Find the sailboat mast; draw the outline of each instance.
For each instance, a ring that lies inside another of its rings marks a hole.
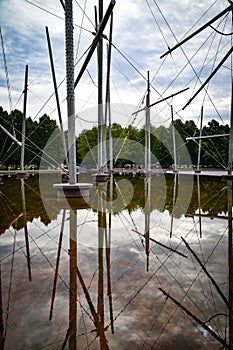
[[[77,179],[76,176],[76,148],[75,125],[75,111],[74,88],[74,60],[73,37],[73,11],[72,0],[65,0],[65,24],[66,46],[66,72],[67,94],[67,103],[68,125],[68,141],[69,163],[69,184],[76,184]]]
[[[23,171],[24,171],[24,167],[25,151],[25,139],[26,121],[26,114],[27,96],[28,78],[28,65],[26,65],[25,74],[24,94],[24,99],[22,123],[22,135],[21,152],[21,157],[20,170]]]

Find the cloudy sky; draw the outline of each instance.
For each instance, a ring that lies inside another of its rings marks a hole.
[[[194,94],[231,48],[231,43],[231,31],[231,14],[224,15],[209,27],[169,55],[161,59],[160,56],[166,51],[168,46],[172,47],[183,38],[191,33],[229,6],[228,0],[201,0],[197,1],[183,0],[176,1],[164,0],[149,0],[125,1],[117,0],[114,10],[113,43],[111,77],[111,98],[113,118],[123,124],[133,123],[136,127],[144,124],[144,113],[140,113],[134,118],[131,114],[140,106],[146,91],[146,77],[149,70],[151,79],[151,103],[189,87],[187,91],[151,108],[152,124],[156,125],[170,123],[170,105],[173,105],[175,118],[192,119],[199,123],[201,105],[204,104],[204,119],[206,124],[212,118],[228,124],[230,115],[231,61],[229,57],[211,81],[183,111],[182,108]],[[58,120],[53,89],[45,27],[48,25],[53,52],[63,118],[65,123],[67,117],[66,106],[64,26],[64,12],[59,0],[49,0],[45,2],[38,0],[0,0],[0,22],[3,38],[12,99],[12,108],[23,109],[23,101],[22,94],[24,82],[25,66],[29,65],[29,78],[27,115],[37,120],[45,113]],[[94,54],[75,92],[76,110],[80,128],[92,127],[97,121],[97,73],[96,54]],[[94,22],[94,7],[99,2],[92,0],[73,0],[74,14],[75,57],[76,61],[75,75],[76,77],[84,61],[83,55],[93,40]],[[5,110],[10,111],[10,106],[2,51],[0,65],[0,104]],[[106,61],[107,41],[104,41],[104,82],[106,78]],[[104,13],[110,1],[104,0]],[[105,34],[109,36],[109,26],[105,30]]]

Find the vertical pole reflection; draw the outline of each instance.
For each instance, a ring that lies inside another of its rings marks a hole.
[[[176,172],[174,175],[174,180],[173,195],[173,201],[172,210],[171,219],[170,234],[170,238],[172,238],[173,224],[174,214],[176,198],[177,186],[177,179],[178,175]]]
[[[107,187],[107,183],[98,183],[98,188],[99,192],[98,199],[98,265],[99,263],[98,270],[99,274],[98,275],[98,301],[97,310],[99,317],[99,327],[98,331],[99,333],[100,349],[102,350],[109,349],[106,339],[105,334],[105,329],[104,325],[105,321],[104,308],[104,258],[103,260],[104,252],[104,236],[107,228],[106,219],[106,209],[104,204],[106,199]]]
[[[24,179],[22,178],[20,179],[21,183],[21,187],[22,203],[23,212],[24,224],[25,239],[26,247],[26,254],[28,270],[29,281],[33,280],[32,279],[31,272],[30,253],[29,238],[27,223],[26,203],[25,191],[25,188]]]
[[[70,248],[69,252],[70,256],[70,279],[69,302],[69,350],[76,350],[76,342],[77,320],[77,210],[70,210]]]
[[[63,235],[65,219],[66,214],[66,210],[64,208],[63,213],[61,227],[59,239],[58,249],[57,253],[57,257],[55,273],[54,278],[53,287],[51,301],[50,311],[50,315],[49,319],[52,320],[53,310],[53,309],[55,298],[57,283],[58,274],[60,261],[60,256],[61,252]]]
[[[108,226],[109,224],[109,230],[106,229],[105,233],[106,249],[106,258],[107,278],[107,291],[109,302],[110,319],[111,327],[111,331],[113,335],[114,333],[114,329],[113,310],[112,294],[111,287],[111,238],[112,218],[112,209],[110,206],[109,215],[109,221]],[[113,200],[113,174],[111,174],[110,181],[110,194],[109,199],[111,204]]]
[[[233,262],[232,231],[232,181],[228,181],[228,257],[229,277],[229,348],[232,350],[233,348]]]
[[[198,197],[198,203],[199,219],[199,226],[200,234],[200,238],[202,238],[202,228],[201,213],[201,199],[200,184],[200,175],[197,175],[197,181]]]
[[[3,310],[2,295],[2,291],[1,274],[1,261],[0,263],[0,350],[4,350],[4,346],[5,340],[4,331],[3,314]]]
[[[149,264],[150,244],[150,220],[151,200],[151,178],[149,175],[145,180],[144,187],[145,185],[145,234],[144,232],[145,240],[145,246],[147,261],[147,266],[146,270],[149,271]]]

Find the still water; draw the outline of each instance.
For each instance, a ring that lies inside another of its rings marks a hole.
[[[94,184],[88,201],[65,202],[57,199],[52,184],[61,181],[58,175],[45,175],[32,176],[25,180],[5,177],[0,189],[0,228],[1,240],[0,257],[1,261],[0,286],[0,348],[5,350],[56,349],[115,349],[120,350],[153,349],[162,350],[231,349],[229,337],[232,333],[231,296],[229,285],[231,278],[232,193],[231,182],[225,182],[217,177],[182,175],[154,175],[149,178],[122,176],[115,176],[106,183]],[[80,181],[93,181],[84,174]]]

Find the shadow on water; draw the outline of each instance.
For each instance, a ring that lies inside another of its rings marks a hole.
[[[47,198],[41,198],[39,180],[36,176],[24,179],[5,178],[1,186],[0,219],[1,238],[0,307],[0,349],[108,349],[207,349],[232,348],[233,323],[232,308],[233,296],[232,275],[232,184],[215,178],[195,176],[192,180],[192,190],[190,194],[190,176],[172,174],[165,176],[154,176],[145,178],[114,176],[106,183],[98,183],[93,187],[88,204],[83,201],[64,203],[56,199],[56,194],[50,185],[54,182],[54,177],[48,180]]]

